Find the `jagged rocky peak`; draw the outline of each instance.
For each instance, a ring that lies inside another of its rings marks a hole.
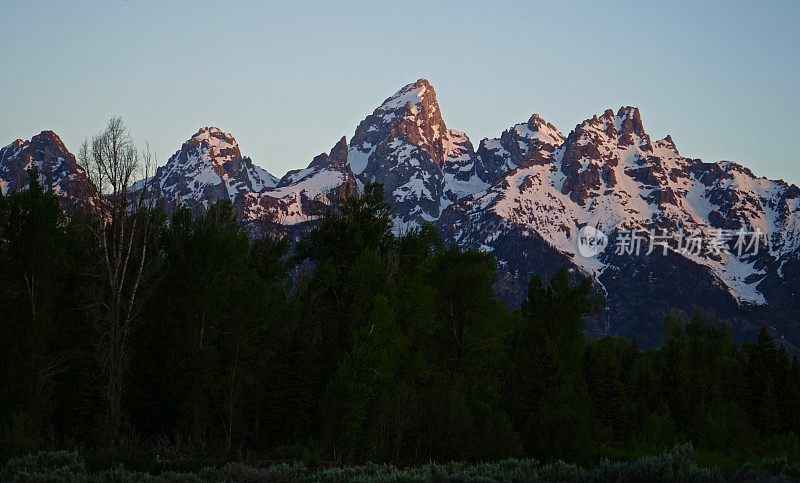
[[[627,106],[619,109],[616,115],[616,119],[618,123],[618,137],[621,145],[629,145],[634,143],[636,137],[643,139],[647,137],[643,126],[639,109],[631,106]]]
[[[6,150],[4,149],[20,149],[28,142],[21,139],[17,139],[13,141],[8,145],[0,149]]]
[[[276,186],[278,188],[290,187],[303,181],[308,180],[316,176],[323,176],[331,179],[331,173],[334,173],[333,178],[339,177],[342,183],[351,179],[353,175],[347,163],[348,149],[347,139],[344,135],[332,148],[328,154],[324,152],[314,157],[307,168],[292,170],[286,173],[278,182]]]
[[[420,79],[415,82],[405,86],[388,98],[376,109],[375,113],[382,113],[383,119],[390,122],[395,119],[398,114],[417,117],[423,121],[431,128],[444,124],[440,112],[434,87],[425,79]],[[442,130],[438,135],[444,134]]]
[[[454,144],[464,135],[455,131],[453,140],[442,118],[434,87],[425,79],[420,79],[415,82],[407,85],[388,98],[358,125],[350,144],[349,160],[354,174],[360,174],[366,169],[369,158],[384,141],[400,138],[405,142],[423,149],[428,155],[440,165],[444,163]]]
[[[73,155],[66,147],[58,135],[52,131],[43,131],[28,141],[18,139],[0,150],[0,190],[4,193],[14,192],[26,189],[28,185],[28,169],[35,165],[38,169],[43,187],[53,191],[59,198],[65,207],[87,206],[91,209],[99,206],[99,199],[94,187]]]
[[[333,164],[339,165],[343,165],[347,163],[348,145],[346,136],[342,136],[339,141],[335,144],[330,153],[330,157]]]
[[[576,126],[575,130],[570,135],[570,139],[589,141],[611,141],[622,146],[630,146],[637,142],[644,142],[649,144],[650,139],[644,129],[639,109],[631,106],[622,106],[615,114],[612,109],[608,109],[600,116],[595,115],[590,119],[584,121]]]
[[[676,157],[680,157],[680,154],[674,141],[670,134],[661,139],[656,141],[653,144],[655,149],[660,151],[668,156]]]
[[[645,132],[639,109],[631,106],[623,106],[615,113],[612,109],[608,109],[600,116],[596,115],[577,125],[567,138],[561,163],[561,171],[565,177],[561,192],[569,195],[572,200],[582,205],[590,198],[602,190],[615,188],[622,178],[628,176],[646,184],[658,184],[657,180],[664,177],[664,171],[659,161],[653,154],[653,148],[649,135]]]
[[[484,139],[480,142],[477,154],[481,171],[481,178],[492,184],[513,169],[538,164],[546,164],[552,162],[554,153],[564,142],[565,138],[557,128],[545,120],[538,114],[534,113],[526,122],[516,124],[502,132],[499,138]]]
[[[49,130],[45,130],[36,135],[31,138],[30,144],[34,149],[41,150],[45,155],[60,154],[68,152],[60,137],[54,132]]]
[[[377,110],[389,111],[404,107],[410,104],[409,110],[413,111],[415,107],[429,112],[432,108],[436,107],[436,97],[435,90],[427,79],[422,78],[405,86],[389,97],[379,106]]]
[[[564,137],[556,127],[542,118],[539,114],[533,113],[528,121],[524,124],[528,131],[523,131],[519,129],[520,125],[514,126],[520,136],[529,139],[535,139],[544,144],[559,145],[564,142]]]
[[[216,127],[210,126],[200,128],[197,133],[184,143],[183,149],[197,148],[205,151],[209,157],[219,164],[229,161],[237,161],[242,158],[239,146],[232,134],[227,133]]]
[[[216,127],[203,127],[181,145],[180,149],[163,166],[159,167],[150,182],[150,188],[154,196],[168,204],[184,205],[194,210],[206,209],[211,203],[221,200],[228,199],[236,205],[242,203],[246,194],[261,191],[275,186],[277,179],[265,170],[255,165],[250,158],[242,156],[238,143],[232,135]]]
[[[7,156],[24,154],[39,164],[44,160],[54,157],[72,156],[69,152],[58,135],[54,132],[49,130],[45,130],[34,136],[28,141],[17,139],[3,149]],[[47,168],[43,164],[38,168]]]
[[[563,144],[565,138],[557,128],[550,123],[546,121],[538,114],[534,113],[527,122],[514,125],[511,129],[504,132],[506,139],[504,144],[510,149],[516,151],[519,147],[519,159],[516,165],[522,165],[527,157],[531,155],[542,154],[538,152],[543,150],[550,153]],[[501,140],[504,138],[501,134]]]
[[[433,86],[426,79],[421,79],[406,87],[397,94],[394,99],[388,99],[388,105],[393,106],[402,103],[404,111],[397,130],[412,144],[427,147],[431,155],[440,165],[444,163],[447,151],[445,140],[449,138],[447,128],[442,117]]]
[[[469,139],[463,132],[448,129],[442,117],[433,86],[426,79],[421,79],[407,85],[385,100],[359,124],[348,148],[348,163],[353,173],[363,183],[375,181],[384,184],[387,201],[392,204],[398,217],[397,226],[411,226],[438,219],[444,206],[465,195],[485,187],[485,183],[477,179],[475,151]]]
[[[322,167],[331,166],[342,167],[347,164],[348,145],[347,143],[346,136],[343,136],[333,147],[329,153],[322,153],[316,156],[308,167]]]

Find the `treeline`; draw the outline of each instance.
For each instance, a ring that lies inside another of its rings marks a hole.
[[[573,284],[566,269],[548,281],[533,279],[522,309],[511,312],[493,296],[496,262],[489,254],[445,246],[434,228],[428,225],[399,236],[392,235],[390,212],[380,185],[370,185],[335,204],[297,245],[277,235],[251,240],[237,225],[229,203],[214,204],[203,217],[179,210],[171,216],[147,207],[108,224],[87,213],[65,217],[54,194],[44,192],[33,172],[29,190],[0,197],[0,460],[45,449],[117,448],[115,458],[123,458],[125,448],[138,447],[165,455],[164,444],[182,448],[183,457],[212,461],[274,459],[313,462],[385,462],[400,465],[438,461],[484,461],[515,457],[587,462],[602,456],[633,457],[691,440],[699,450],[743,460],[754,454],[800,457],[800,364],[763,329],[757,341],[738,346],[721,325],[696,317],[673,316],[664,324],[670,335],[664,347],[642,353],[634,343],[618,338],[584,339],[583,320],[603,307],[587,279]],[[125,281],[109,282],[107,253],[133,251]],[[110,300],[127,314],[111,325]],[[140,304],[127,303],[134,289]]]

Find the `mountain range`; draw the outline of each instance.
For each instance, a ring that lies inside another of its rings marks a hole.
[[[308,166],[277,178],[243,155],[233,136],[215,127],[202,127],[149,179],[138,182],[167,205],[184,205],[199,213],[215,201],[229,199],[243,227],[256,236],[265,221],[294,235],[313,226],[321,209],[346,189],[358,190],[367,182],[381,182],[393,211],[394,228],[399,234],[428,222],[436,225],[447,243],[491,253],[498,261],[497,295],[511,307],[520,305],[532,275],[550,276],[560,267],[567,266],[575,276],[590,275],[607,300],[606,310],[586,327],[591,334],[614,334],[636,339],[645,348],[662,342],[664,319],[672,310],[701,311],[727,323],[736,337],[748,337],[766,325],[788,345],[800,346],[800,188],[782,181],[758,177],[742,165],[727,161],[711,163],[683,156],[670,136],[655,140],[646,132],[638,108],[609,109],[578,124],[567,135],[537,114],[474,146],[467,134],[446,126],[432,84],[421,78],[386,99],[358,125],[349,141],[343,136],[328,152],[317,155]],[[0,149],[0,192],[9,193],[26,187],[28,166],[38,165],[44,186],[54,191],[68,208],[78,203],[98,204],[98,197],[82,168],[54,132],[44,131],[27,141],[17,140]],[[586,234],[598,234],[604,244],[596,257],[581,252]],[[687,249],[691,237],[704,243],[699,250]],[[645,246],[641,251],[633,250],[632,240]]]

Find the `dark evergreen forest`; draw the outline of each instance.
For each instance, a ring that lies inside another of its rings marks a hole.
[[[588,341],[582,321],[604,307],[588,280],[577,281],[564,269],[550,280],[532,279],[522,308],[511,312],[493,296],[496,265],[490,254],[447,247],[429,225],[395,237],[381,185],[367,185],[361,193],[345,195],[327,208],[313,228],[296,243],[275,234],[252,240],[236,223],[230,203],[217,203],[199,217],[181,209],[171,214],[144,206],[101,227],[96,214],[76,212],[64,215],[54,194],[44,192],[33,171],[29,190],[0,197],[0,461],[45,450],[74,449],[99,469],[118,463],[150,470],[190,468],[232,461],[301,461],[309,465],[384,463],[403,466],[452,461],[475,462],[519,458],[592,464],[603,458],[626,461],[689,442],[703,464],[731,468],[769,455],[800,459],[800,362],[763,328],[757,340],[735,343],[722,322],[710,316],[675,313],[663,322],[668,341],[660,348],[642,352],[633,341],[610,337]],[[127,250],[138,271],[122,270],[123,279],[109,284],[106,253]]]

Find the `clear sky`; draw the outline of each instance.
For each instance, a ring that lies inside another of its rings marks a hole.
[[[60,134],[68,147],[75,152],[83,138],[101,129],[110,116],[122,115],[139,139],[148,140],[162,163],[202,125],[215,125],[235,135],[244,154],[279,177],[289,169],[305,167],[315,154],[327,150],[343,135],[351,137],[358,122],[401,86],[425,76],[435,86],[447,126],[467,132],[475,144],[538,112],[566,134],[579,122],[609,107],[640,106],[645,127],[654,138],[672,134],[682,154],[710,161],[725,159],[741,161],[759,175],[800,183],[797,116],[800,111],[800,1],[717,1],[657,2],[409,1],[154,1],[134,0],[38,1],[4,0],[0,9],[0,146],[49,128]]]

